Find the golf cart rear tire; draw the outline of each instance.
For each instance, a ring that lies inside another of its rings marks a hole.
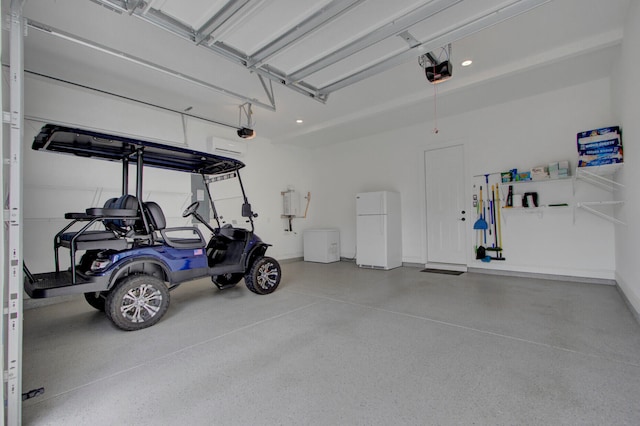
[[[89,293],[84,293],[84,297],[88,304],[99,311],[104,312],[106,308],[106,292],[93,292]]]
[[[258,257],[251,267],[249,273],[245,275],[245,282],[248,289],[253,292],[260,295],[269,294],[276,290],[281,280],[281,268],[278,262],[274,259],[270,257]]]
[[[162,318],[168,309],[170,300],[169,290],[163,281],[151,275],[139,274],[141,275],[131,275],[121,280],[107,296],[105,311],[108,317],[118,328],[128,331],[134,331],[153,326]]]

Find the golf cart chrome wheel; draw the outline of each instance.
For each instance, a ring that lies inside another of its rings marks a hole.
[[[245,277],[245,282],[248,289],[257,294],[269,294],[276,290],[280,282],[281,276],[281,269],[279,263],[274,259],[270,257],[261,257],[256,260],[252,266],[249,273]]]
[[[169,292],[164,282],[154,276],[146,275],[132,275],[124,279],[110,292],[106,302],[106,313],[113,323],[121,329],[129,331],[137,330],[151,326],[158,322],[167,311],[169,304]]]

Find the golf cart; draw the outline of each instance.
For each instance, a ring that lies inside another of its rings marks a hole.
[[[48,124],[43,127],[33,142],[32,149],[118,162],[122,162],[122,196],[108,200],[103,207],[91,207],[82,212],[66,213],[65,218],[71,221],[54,236],[55,272],[31,274],[25,264],[25,290],[31,298],[43,298],[82,293],[91,306],[104,312],[117,327],[124,330],[136,330],[152,326],[162,318],[169,306],[169,291],[184,282],[209,276],[218,289],[233,288],[243,277],[248,290],[258,294],[270,294],[277,288],[281,277],[280,264],[274,259],[265,255],[268,246],[254,232],[254,218],[258,216],[251,209],[238,171],[245,166],[238,160],[183,148],[80,129],[69,128]],[[199,202],[195,201],[184,210],[182,217],[194,217],[212,233],[208,243],[197,226],[168,228],[162,209],[154,201],[143,201],[143,171],[145,166],[184,172],[201,175],[216,226],[211,226],[198,211]],[[209,189],[209,183],[236,178],[242,193],[242,216],[251,227],[246,229],[228,223],[222,225]],[[136,164],[136,195],[128,194],[129,165]],[[68,270],[60,270],[60,248],[69,250],[70,266]]]

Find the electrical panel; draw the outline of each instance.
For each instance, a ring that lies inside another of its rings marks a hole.
[[[192,174],[191,177],[191,202],[199,201],[200,203],[197,211],[207,223],[210,221],[210,208],[209,203],[207,198],[206,200],[206,189],[202,177],[198,175]],[[191,223],[200,223],[195,217],[191,216]]]
[[[300,196],[298,192],[293,190],[289,190],[282,193],[283,197],[283,216],[300,216]]]

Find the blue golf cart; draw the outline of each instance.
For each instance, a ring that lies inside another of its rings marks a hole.
[[[91,306],[101,311],[120,329],[132,331],[152,326],[161,319],[169,307],[170,291],[185,282],[207,277],[220,289],[232,288],[244,278],[247,288],[255,294],[271,294],[280,284],[281,270],[278,261],[265,255],[269,245],[254,234],[254,213],[248,201],[239,172],[245,165],[238,160],[179,147],[80,129],[46,124],[34,139],[32,149],[122,163],[122,196],[108,200],[103,207],[91,207],[82,212],[65,213],[68,224],[54,236],[55,271],[31,274],[25,264],[25,291],[31,298],[45,298],[82,293]],[[210,231],[211,237],[207,242],[198,226],[168,227],[163,211],[155,201],[143,201],[143,172],[146,166],[201,175],[215,223],[211,226],[198,211],[200,202],[195,201],[183,211],[182,217],[194,217]],[[242,193],[242,215],[250,229],[222,223],[209,189],[209,183],[230,179],[237,179]],[[129,168],[136,170],[136,194],[128,194]],[[60,270],[60,249],[69,250],[70,268]]]

